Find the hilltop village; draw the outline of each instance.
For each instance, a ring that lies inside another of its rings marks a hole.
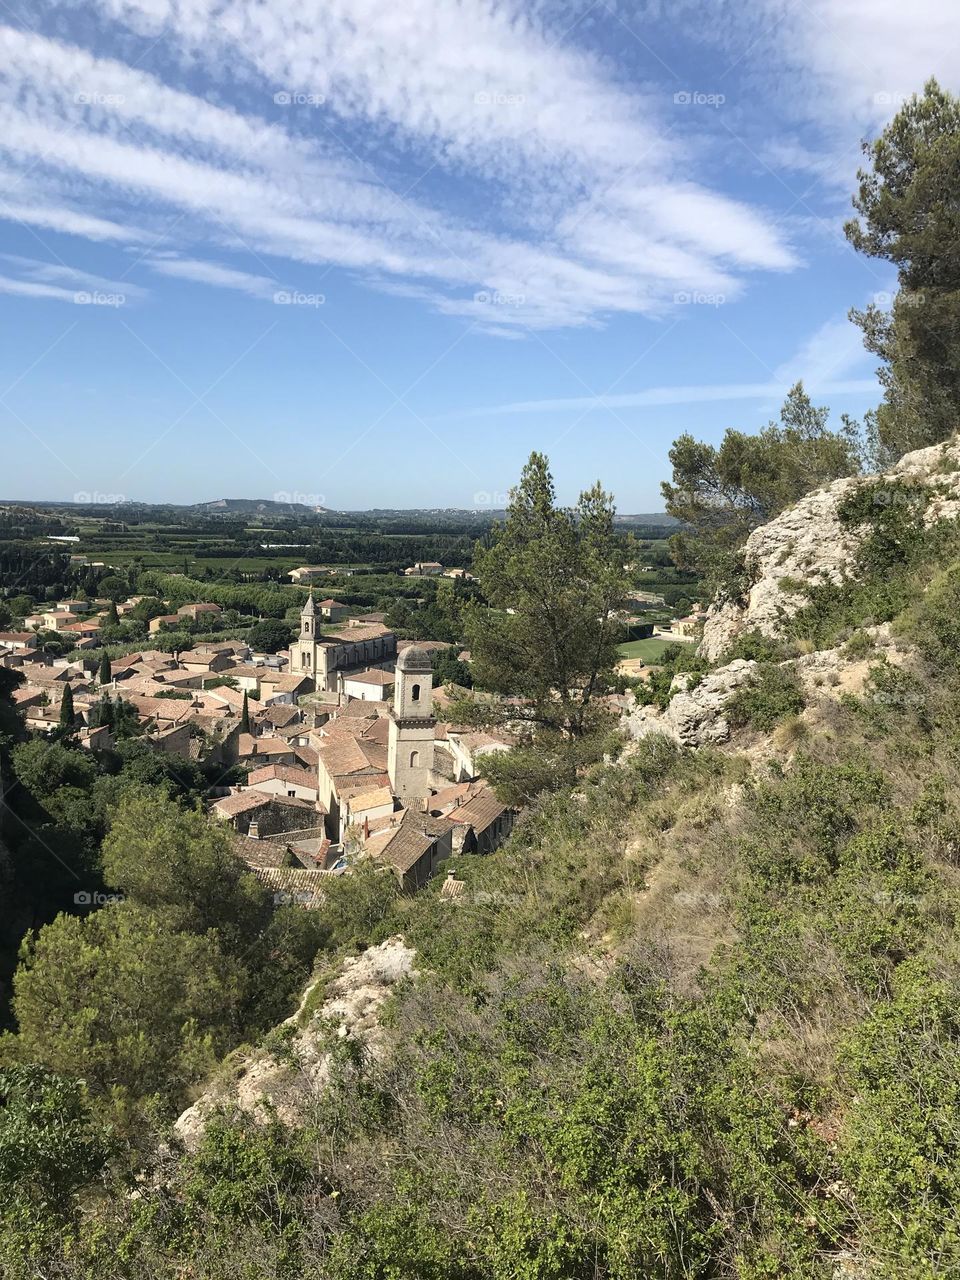
[[[312,592],[301,610],[298,636],[286,651],[258,654],[243,640],[208,641],[174,653],[146,648],[115,659],[105,668],[96,658],[52,659],[37,647],[37,630],[56,631],[78,646],[95,645],[109,601],[66,600],[23,621],[30,630],[0,633],[0,664],[18,671],[23,679],[13,696],[29,730],[44,732],[63,726],[67,715],[77,742],[94,753],[116,747],[114,706],[136,717],[139,739],[166,756],[215,764],[226,778],[246,774],[245,782],[214,785],[209,791],[211,816],[233,828],[237,854],[278,897],[311,906],[321,899],[324,877],[347,873],[360,859],[373,858],[393,869],[405,889],[419,888],[452,853],[492,852],[510,833],[516,815],[477,777],[483,753],[509,750],[510,735],[459,726],[443,716],[450,694],[434,686],[433,661],[447,644],[400,640],[383,622],[355,616],[333,599],[316,601]],[[152,634],[185,617],[195,621],[221,612],[215,603],[192,603],[150,621]],[[134,597],[116,607],[121,616],[139,603]]]

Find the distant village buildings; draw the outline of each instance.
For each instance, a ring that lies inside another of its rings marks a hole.
[[[111,751],[118,745],[108,724],[97,723],[102,700],[121,701],[139,728],[139,740],[152,750],[185,759],[214,760],[225,770],[241,769],[241,780],[226,781],[211,800],[211,819],[230,825],[238,855],[276,893],[294,893],[309,905],[321,901],[324,877],[349,873],[360,861],[371,860],[411,890],[421,886],[451,854],[491,852],[507,838],[516,816],[477,775],[483,754],[511,747],[509,735],[483,732],[438,719],[432,663],[436,652],[449,647],[438,642],[400,642],[384,622],[350,618],[348,608],[334,599],[315,600],[312,593],[301,611],[298,634],[286,653],[258,654],[243,640],[200,642],[173,654],[145,647],[112,660],[107,683],[100,684],[100,656],[57,657],[38,648],[38,632],[53,631],[79,650],[87,643],[95,647],[109,601],[65,601],[30,616],[28,630],[0,632],[0,664],[18,669],[24,680],[13,696],[30,729],[43,733],[59,728],[64,691],[70,688],[75,740],[88,751]],[[151,621],[150,629],[217,616],[220,606],[198,602]],[[116,606],[119,615],[135,606],[128,600]]]

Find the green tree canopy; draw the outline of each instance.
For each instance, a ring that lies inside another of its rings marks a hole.
[[[613,678],[620,630],[615,616],[631,580],[625,565],[631,558],[624,539],[615,532],[613,500],[598,484],[581,494],[574,509],[558,508],[547,457],[534,452],[525,466],[518,486],[512,491],[505,522],[495,527],[489,547],[478,546],[474,566],[489,607],[473,606],[466,609],[468,640],[472,655],[474,680],[484,689],[525,699],[524,705],[511,708],[511,717],[576,737],[589,730],[595,696],[605,691]]]
[[[64,687],[62,696],[59,721],[61,728],[70,729],[74,726],[75,714],[72,689],[69,683]]]
[[[737,552],[751,530],[769,520],[814,488],[860,471],[862,460],[856,426],[845,417],[838,432],[828,428],[829,409],[814,406],[799,382],[790,391],[781,411],[779,422],[772,422],[756,435],[728,428],[719,447],[695,440],[691,434],[680,435],[671,449],[672,479],[661,486],[668,513],[687,526],[670,540],[675,560],[681,567],[696,569],[707,577],[710,588],[728,579],[737,562]]]
[[[915,95],[903,105],[878,138],[863,145],[871,167],[859,172],[859,188],[852,202],[859,216],[846,224],[847,239],[861,252],[897,265],[899,289],[889,310],[878,302],[851,314],[864,331],[865,345],[885,362],[879,374],[886,394],[875,419],[880,463],[889,463],[906,451],[935,444],[957,431],[960,413],[960,100],[931,79],[920,96]]]
[[[254,650],[270,653],[274,653],[288,646],[293,638],[293,631],[289,625],[277,619],[265,619],[251,627],[247,637],[248,642]]]

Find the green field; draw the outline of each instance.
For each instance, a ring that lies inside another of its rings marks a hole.
[[[660,639],[649,638],[626,642],[617,647],[621,658],[640,659],[647,663],[655,663],[659,661],[665,649],[669,647],[673,642]]]

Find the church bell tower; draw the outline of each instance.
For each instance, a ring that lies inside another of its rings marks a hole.
[[[392,790],[406,808],[413,806],[428,794],[434,759],[435,722],[432,705],[432,667],[429,652],[413,644],[402,651],[396,663],[394,699],[389,718],[388,751],[388,771]]]
[[[317,656],[316,629],[316,612],[312,590],[300,614],[300,633],[295,644],[291,646],[291,673],[306,675],[315,679]]]

